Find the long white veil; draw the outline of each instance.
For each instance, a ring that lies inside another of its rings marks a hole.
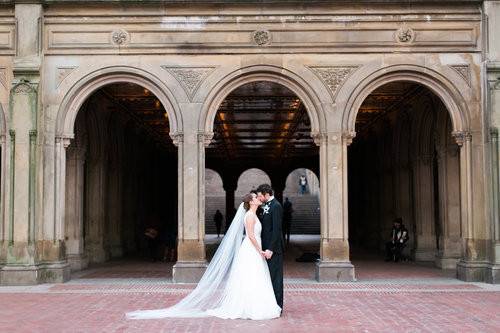
[[[234,258],[236,257],[241,245],[243,237],[245,209],[241,203],[230,226],[200,281],[195,289],[183,299],[171,307],[164,309],[135,311],[126,314],[127,318],[132,319],[147,319],[177,317],[204,317],[208,316],[206,310],[217,308],[220,304],[224,296],[225,287],[230,274]]]

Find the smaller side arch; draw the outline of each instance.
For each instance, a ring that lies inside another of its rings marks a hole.
[[[470,128],[470,119],[467,104],[454,84],[447,79],[441,74],[436,71],[425,67],[413,65],[396,65],[382,68],[381,68],[369,75],[358,84],[349,96],[344,109],[342,119],[342,126],[343,132],[350,133],[355,133],[355,123],[357,114],[364,100],[376,89],[389,82],[404,81],[418,83],[429,89],[439,97],[449,112],[453,127],[453,131],[458,132],[465,131]]]
[[[181,114],[174,95],[170,91],[160,79],[154,75],[139,68],[123,66],[111,66],[96,70],[82,77],[67,91],[60,105],[56,119],[56,136],[74,138],[74,126],[77,115],[82,105],[87,98],[101,87],[114,83],[133,83],[145,88],[152,92],[160,101],[168,114],[169,124],[171,133],[176,133],[183,130]]]

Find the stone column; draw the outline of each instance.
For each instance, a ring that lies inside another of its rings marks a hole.
[[[457,277],[462,280],[467,281],[484,281],[485,267],[484,262],[479,259],[474,238],[474,233],[472,209],[472,155],[472,135],[468,132],[453,132],[452,134],[460,148],[460,182],[461,222],[462,233],[464,240],[465,252],[464,257],[457,263]]]
[[[289,173],[288,171],[282,175],[280,174],[276,175],[271,178],[271,183],[273,190],[274,190],[276,199],[282,204],[283,204],[283,194],[286,184],[286,178],[283,179],[283,175],[286,177]]]
[[[179,213],[178,217],[179,221],[178,234],[178,260],[173,269],[173,282],[198,282],[207,267],[204,239],[205,229],[204,219],[205,163],[205,148],[210,142],[212,134],[199,133],[192,131],[193,132],[177,133],[172,135],[173,142],[178,148],[178,195]]]
[[[456,269],[456,265],[462,254],[462,243],[460,223],[460,205],[459,168],[458,147],[454,144],[445,143],[444,147],[441,147],[438,152],[439,193],[439,199],[440,209],[439,209],[441,224],[441,231],[439,243],[439,250],[436,259],[436,265],[441,268],[446,269]]]
[[[500,283],[500,162],[499,158],[500,154],[500,148],[498,136],[498,128],[492,128],[490,136],[491,138],[492,160],[492,199],[493,231],[492,252],[493,256],[488,269],[486,281],[490,283]]]
[[[432,155],[422,155],[417,157],[414,163],[414,168],[413,179],[415,195],[415,208],[416,237],[415,261],[434,261],[436,254],[436,240],[434,228],[434,201],[433,174]]]
[[[348,193],[347,182],[347,147],[352,141],[354,134],[349,133],[344,135],[337,133],[322,133],[314,136],[315,143],[319,145],[320,163],[320,196],[321,228],[320,261],[316,267],[316,280],[321,281],[354,281],[354,267],[350,261],[348,237],[348,206],[347,197]]]
[[[8,214],[5,231],[7,244],[6,264],[0,269],[0,280],[2,284],[33,284],[44,281],[51,282],[65,281],[69,276],[69,266],[65,265],[63,240],[57,225],[53,225],[48,233],[36,232],[42,229],[42,225],[36,225],[36,221],[41,221],[37,207],[45,207],[37,200],[46,200],[36,196],[41,192],[36,189],[40,184],[37,178],[39,166],[37,141],[44,141],[46,133],[40,132],[37,124],[40,74],[40,22],[43,10],[41,4],[15,4],[16,30],[17,35],[16,52],[13,63],[13,71],[14,77],[10,93],[10,103],[9,116],[10,122],[9,135],[10,145],[9,156],[10,174],[8,175],[9,189],[6,200]],[[51,202],[51,198],[46,198]]]
[[[225,191],[226,196],[225,197],[225,203],[226,209],[225,213],[226,225],[228,225],[232,220],[235,207],[235,192],[237,188],[237,179],[232,175],[224,175],[223,182],[223,187]],[[222,229],[224,230],[225,225]]]
[[[85,179],[84,174],[85,157],[86,151],[85,147],[77,147],[69,146],[67,150],[66,180],[65,213],[66,237],[66,247],[67,259],[71,267],[72,271],[82,270],[88,266],[88,259],[85,253],[84,244],[84,216],[83,212],[84,208],[84,183]]]

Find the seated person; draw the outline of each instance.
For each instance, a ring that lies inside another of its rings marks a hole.
[[[406,244],[409,239],[408,231],[402,222],[402,218],[396,218],[393,222],[393,227],[391,233],[391,240],[386,243],[386,261],[392,261],[396,262],[402,259],[402,251]]]

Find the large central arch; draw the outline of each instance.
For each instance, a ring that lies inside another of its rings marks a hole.
[[[217,83],[210,91],[202,108],[199,125],[199,132],[212,133],[214,121],[218,109],[223,100],[236,88],[247,83],[262,81],[276,83],[285,86],[296,94],[305,105],[311,124],[311,133],[314,135],[324,132],[326,128],[326,120],[320,99],[310,85],[304,80],[294,73],[286,69],[280,67],[268,65],[255,65],[239,69],[228,74]]]

